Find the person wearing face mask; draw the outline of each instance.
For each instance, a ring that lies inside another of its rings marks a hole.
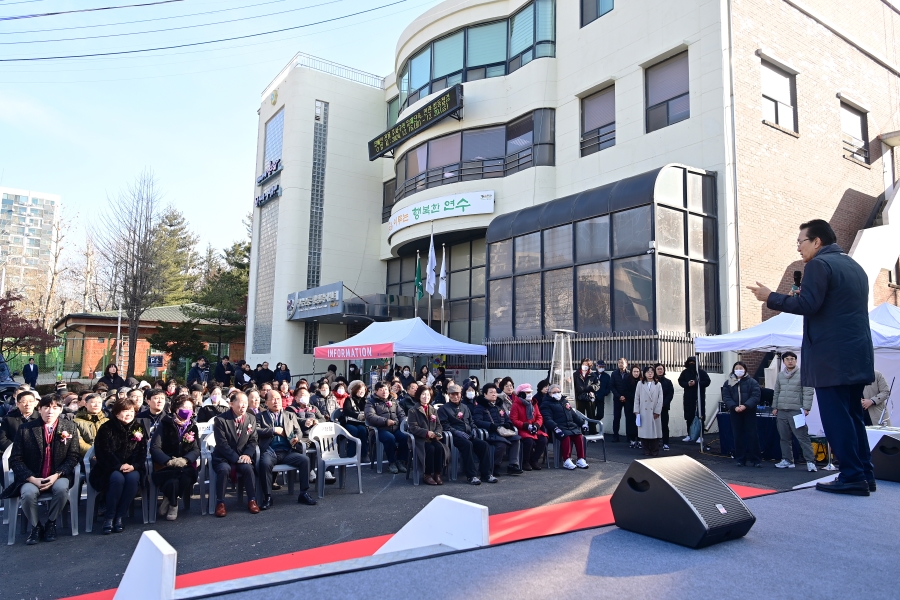
[[[507,469],[507,475],[519,475],[524,472],[518,464],[519,450],[521,437],[515,432],[515,428],[510,418],[508,410],[499,398],[496,384],[490,383],[482,387],[482,395],[476,399],[476,404],[473,414],[474,421],[478,427],[489,432],[488,442],[494,447],[493,473],[495,477],[499,476],[500,467],[505,456],[509,456],[509,463]],[[503,435],[504,432],[512,432],[512,435]]]
[[[472,380],[468,380],[463,383],[461,398],[462,403],[466,405],[471,413],[474,409],[475,404],[475,400],[478,394],[477,382]]]
[[[462,388],[455,384],[449,384],[448,389],[449,401],[438,409],[438,417],[444,432],[453,436],[453,443],[460,455],[461,462],[469,484],[478,486],[483,481],[490,483],[495,483],[499,480],[493,476],[490,461],[490,447],[488,443],[475,437],[475,425],[469,406],[461,401]],[[478,469],[476,469],[475,458],[478,458]],[[481,478],[477,477],[480,470]]]
[[[553,433],[560,441],[560,456],[563,460],[563,467],[570,470],[577,468],[586,469],[590,466],[585,461],[585,448],[583,435],[588,429],[588,424],[573,408],[567,398],[561,394],[560,385],[554,384],[549,387],[549,397],[546,397],[540,408],[544,420],[545,428]],[[572,444],[576,449],[577,461],[573,463],[570,458]]]
[[[189,395],[179,395],[173,401],[173,413],[163,416],[152,437],[150,451],[153,467],[152,480],[163,496],[158,513],[170,521],[176,520],[178,513],[178,497],[185,498],[186,509],[190,499],[192,489],[198,478],[196,462],[200,455],[199,440],[199,431],[193,420],[193,403]]]
[[[292,412],[296,415],[299,422],[302,434],[302,441],[308,444],[308,436],[311,429],[320,423],[326,422],[326,419],[315,405],[311,403],[311,398],[307,388],[299,388],[295,395],[294,403],[285,410]],[[336,480],[335,476],[331,472],[326,470],[325,477],[326,483],[331,483]],[[313,469],[308,476],[311,483],[316,481],[317,476],[316,469]]]
[[[576,407],[579,411],[590,419],[597,419],[597,408],[598,404],[602,405],[604,397],[599,395],[600,389],[600,383],[598,378],[592,371],[591,359],[583,358],[579,368],[574,372],[573,376],[575,392]],[[590,433],[596,433],[596,424],[590,424]]]
[[[349,384],[350,393],[343,401],[339,423],[354,437],[358,438],[361,443],[361,462],[368,462],[368,430],[365,424],[365,407],[368,397],[368,388],[362,380],[355,380]],[[350,442],[348,446],[348,456],[355,455],[355,442]]]
[[[434,393],[430,387],[422,386],[416,392],[415,398],[417,405],[407,415],[407,421],[409,434],[416,445],[416,457],[425,483],[429,485],[443,485],[441,474],[445,461],[444,433],[435,409],[431,404]]]
[[[355,363],[350,363],[348,367],[348,375],[347,377],[351,383],[358,380],[362,380],[359,368]]]
[[[671,402],[674,397],[674,386],[671,380],[667,379],[665,366],[658,362],[654,367],[656,372],[657,380],[662,390],[663,396],[663,405],[660,417],[660,421],[662,429],[662,447],[663,451],[670,451],[668,444],[669,440],[669,413]]]
[[[416,380],[415,379],[411,372],[410,368],[408,366],[404,366],[400,374],[400,381],[403,388],[404,389],[408,388],[409,384]]]
[[[516,427],[522,439],[523,455],[522,467],[524,471],[541,470],[540,460],[546,450],[548,438],[542,428],[543,424],[543,418],[539,409],[538,402],[535,398],[530,384],[526,383],[518,386],[515,391],[515,398],[511,412],[511,421]]]
[[[384,448],[384,452],[389,463],[389,471],[393,474],[407,471],[405,464],[408,455],[407,434],[400,430],[400,423],[406,415],[396,400],[391,398],[387,382],[382,381],[375,384],[373,394],[366,404],[365,410],[366,424],[377,429],[378,438]]]
[[[729,411],[735,447],[734,455],[738,466],[744,466],[749,463],[753,467],[761,467],[759,442],[756,411],[760,400],[761,390],[757,381],[747,375],[746,366],[743,362],[739,361],[734,364],[728,379],[722,387],[722,400]]]
[[[341,403],[337,399],[331,392],[331,387],[327,381],[324,379],[319,382],[317,395],[312,398],[312,402],[320,411],[326,420],[330,421],[333,413],[341,407]],[[341,386],[341,391],[344,396],[346,395],[346,388]],[[335,384],[340,387],[342,384]]]
[[[595,394],[596,401],[595,406],[595,419],[602,420],[605,414],[605,406],[606,400],[612,390],[611,383],[611,376],[606,370],[606,363],[600,359],[594,360],[595,376],[599,384],[599,389]],[[591,424],[591,431],[594,431],[596,428],[595,424]]]
[[[230,406],[228,401],[223,397],[221,388],[215,386],[210,393],[210,396],[203,403],[197,413],[197,421],[201,423],[205,423],[213,419],[228,410]]]

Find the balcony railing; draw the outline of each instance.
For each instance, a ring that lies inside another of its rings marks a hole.
[[[305,67],[349,80],[358,83],[383,90],[385,78],[343,65],[300,52],[298,52],[267,87],[261,96],[265,98],[286,78],[288,73],[295,67]]]
[[[843,149],[851,157],[864,163],[868,164],[869,160],[869,151],[866,142],[846,133],[842,137]]]

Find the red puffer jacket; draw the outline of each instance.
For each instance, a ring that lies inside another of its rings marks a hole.
[[[547,437],[547,435],[541,428],[543,424],[543,419],[537,403],[533,400],[530,401],[533,408],[533,419],[527,420],[527,410],[525,404],[526,400],[516,397],[510,412],[510,419],[517,429],[520,436],[524,438],[533,439],[537,439],[537,435]],[[533,434],[528,431],[526,427],[529,423],[537,426],[538,430],[537,434]]]

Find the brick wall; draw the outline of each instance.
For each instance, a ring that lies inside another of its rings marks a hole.
[[[900,306],[898,303],[898,291],[900,291],[897,287],[892,287],[890,280],[891,278],[889,270],[882,269],[874,285],[874,300],[875,306],[887,302],[895,306]]]
[[[784,293],[790,288],[793,271],[804,269],[796,249],[797,226],[808,219],[821,218],[830,221],[838,236],[838,242],[845,250],[849,249],[858,230],[864,226],[884,188],[879,134],[900,129],[900,111],[896,111],[900,90],[899,78],[821,25],[782,0],[734,0],[734,52],[740,247],[741,286],[760,281]],[[762,123],[760,57],[755,54],[761,47],[797,69],[796,84],[798,138]],[[892,61],[896,52],[894,30],[900,36],[900,20],[894,11],[883,11],[881,0],[856,0],[851,11],[846,4],[830,0],[818,0],[809,4],[842,23],[865,44],[885,49]],[[868,134],[871,157],[868,167],[847,159],[842,151],[839,91],[868,106]],[[742,329],[757,324],[773,315],[745,289],[740,292]],[[885,15],[885,21],[872,20],[872,15]]]

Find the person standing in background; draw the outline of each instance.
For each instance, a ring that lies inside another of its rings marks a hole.
[[[639,437],[642,442],[643,455],[654,457],[659,456],[660,439],[662,436],[662,429],[660,419],[663,406],[663,395],[661,386],[656,380],[656,374],[655,367],[644,367],[641,382],[637,384],[633,412],[636,416],[640,415],[640,423],[637,427]]]
[[[660,419],[662,430],[662,449],[666,451],[670,450],[669,445],[669,413],[671,402],[674,397],[674,386],[671,380],[667,379],[665,366],[657,362],[654,368],[657,376],[657,380],[662,389],[663,397],[663,406]]]
[[[866,386],[863,392],[861,403],[864,410],[863,416],[866,425],[882,425],[891,426],[891,412],[885,403],[888,401],[891,391],[882,373],[876,370],[874,382]]]
[[[595,419],[602,420],[605,414],[605,403],[606,397],[612,392],[611,379],[610,374],[606,372],[606,364],[602,359],[598,359],[594,362],[595,370],[595,376],[599,384],[599,390],[595,393],[596,403],[596,414]]]
[[[30,358],[28,364],[23,367],[23,376],[24,382],[33,388],[37,385],[37,381],[39,373],[39,370],[34,358]]]
[[[817,484],[815,489],[825,492],[866,496],[877,490],[861,401],[865,386],[875,381],[874,366],[874,352],[868,313],[869,283],[865,271],[837,245],[835,232],[825,220],[815,219],[800,225],[796,246],[805,264],[801,291],[797,296],[791,296],[774,292],[761,283],[748,287],[757,299],[765,302],[769,309],[804,316],[801,352],[806,367],[801,371],[801,385],[815,388],[820,413],[826,436],[840,464],[840,476],[831,482]]]
[[[782,460],[774,466],[778,468],[794,468],[792,441],[792,434],[796,436],[807,464],[807,471],[812,472],[817,471],[814,453],[811,446],[807,426],[797,427],[795,418],[802,413],[805,418],[811,409],[814,392],[812,388],[802,386],[800,382],[800,371],[795,353],[789,351],[782,354],[782,358],[785,368],[778,373],[774,390],[772,414],[777,417],[776,423],[780,439]]]
[[[701,432],[696,441],[701,442],[703,425],[706,417],[705,400],[705,390],[712,383],[706,371],[698,367],[696,357],[691,356],[686,360],[684,369],[678,379],[679,386],[684,389],[683,398],[684,416],[688,434],[682,441],[687,442],[694,440],[690,432],[694,419],[699,416],[701,424]]]
[[[613,428],[614,442],[620,442],[619,430],[622,412],[623,412],[629,386],[630,373],[628,369],[628,361],[623,357],[618,360],[616,371],[611,375],[611,387],[613,394]]]
[[[573,377],[575,393],[575,403],[578,410],[589,419],[597,419],[596,414],[596,410],[597,402],[600,401],[598,394],[600,386],[599,380],[592,371],[590,359],[586,358],[581,360],[580,368],[573,373]],[[590,429],[591,434],[597,433],[595,424],[591,424]]]
[[[738,466],[744,467],[748,462],[755,467],[761,467],[756,411],[760,400],[761,391],[758,382],[747,375],[746,366],[743,362],[739,361],[733,365],[732,373],[722,387],[722,399],[725,405],[729,409],[735,448],[735,458]]]

